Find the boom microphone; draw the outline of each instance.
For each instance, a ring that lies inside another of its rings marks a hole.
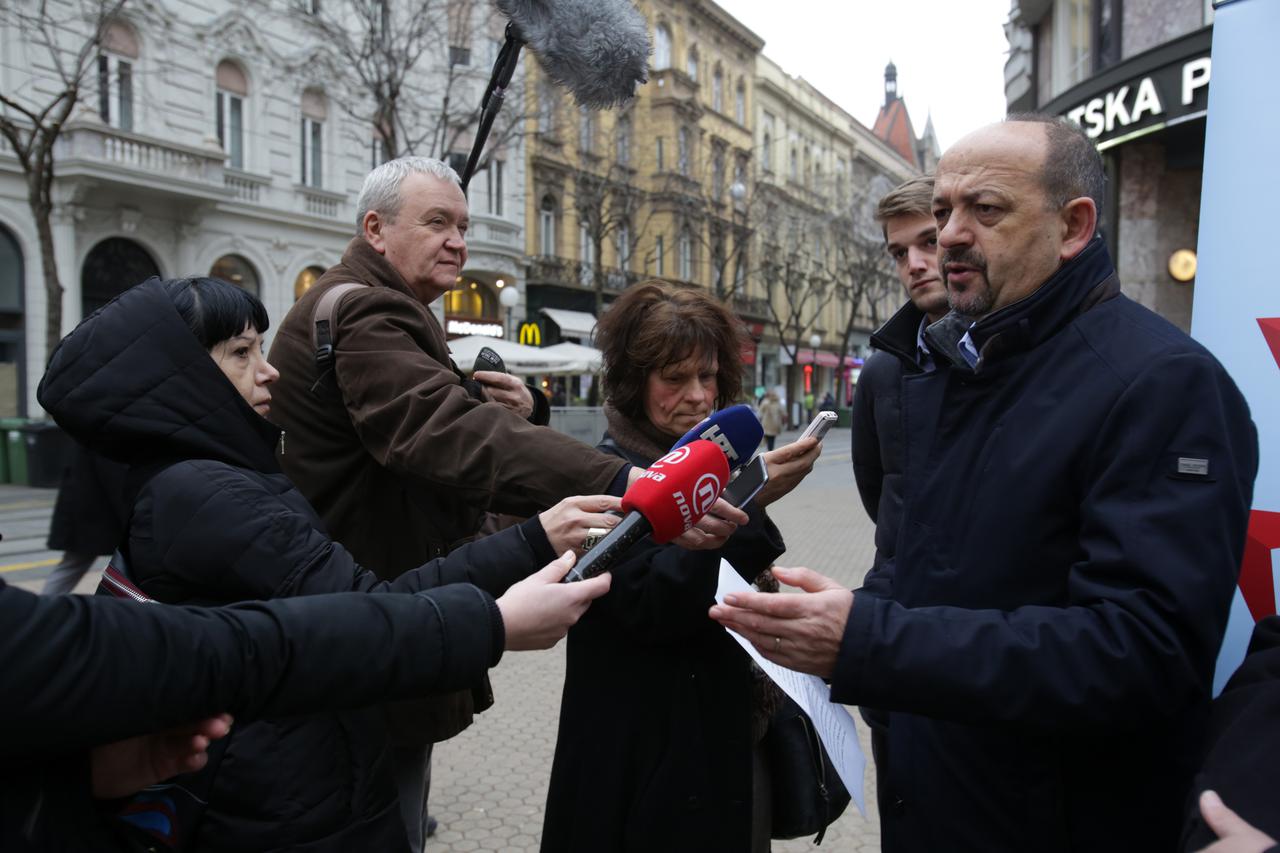
[[[605,109],[633,98],[637,83],[646,82],[650,44],[646,20],[629,0],[495,0],[500,11],[509,18],[505,41],[499,53],[482,100],[477,135],[460,180],[465,194],[515,71],[521,48],[526,44],[539,58],[548,79],[569,89],[579,105],[591,109]]]
[[[657,544],[665,544],[687,530],[712,508],[728,481],[728,464],[726,456],[719,446],[708,440],[694,440],[659,459],[627,490],[622,499],[623,520],[578,562],[561,581],[568,582],[589,578],[609,570],[624,552],[649,533]]]
[[[509,18],[518,35],[538,58],[543,70],[551,81],[568,89],[581,107],[604,110],[633,98],[637,83],[646,82],[650,49],[647,21],[630,0],[497,0],[497,8]]]
[[[763,428],[758,418],[748,405],[739,404],[714,413],[694,427],[673,446],[673,450],[699,439],[712,441],[722,449],[727,459],[731,470],[736,470],[751,459],[763,438]]]

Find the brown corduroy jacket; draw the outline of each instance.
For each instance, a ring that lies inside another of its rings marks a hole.
[[[499,404],[481,402],[469,394],[451,358],[440,323],[386,259],[359,237],[350,243],[340,263],[326,272],[286,315],[271,346],[270,359],[282,375],[273,386],[271,420],[285,430],[279,454],[282,468],[321,515],[331,536],[345,546],[362,565],[388,580],[474,537],[485,510],[529,516],[570,495],[608,493],[626,464],[546,427],[535,426]],[[342,295],[335,312],[335,354],[332,372],[322,377],[316,363],[313,330],[317,302],[327,289],[349,281],[368,284]],[[456,712],[425,723],[433,741],[451,736],[471,722],[471,697],[454,694]]]

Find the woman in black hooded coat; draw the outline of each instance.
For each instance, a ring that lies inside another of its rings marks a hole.
[[[608,584],[583,591],[581,601],[539,587],[561,604],[556,612],[527,609],[529,585],[496,603],[493,598],[557,556],[546,531],[561,530],[567,513],[582,527],[600,523],[601,517],[576,510],[580,498],[571,498],[542,515],[383,583],[359,567],[341,545],[329,539],[317,514],[279,469],[273,450],[284,440],[268,420],[271,381],[278,375],[261,354],[267,315],[256,297],[217,279],[150,280],[90,316],[58,346],[39,388],[39,401],[66,431],[89,448],[128,464],[133,511],[123,548],[133,581],[149,596],[165,603],[206,605],[344,591],[413,592],[458,582],[472,583],[473,607],[439,600],[446,630],[437,644],[420,650],[451,668],[462,658],[479,681],[506,648],[549,646],[545,627],[530,632],[530,619],[569,625]],[[236,726],[220,763],[210,762],[211,788],[190,849],[202,851],[408,851],[387,750],[386,727],[379,707],[341,713],[261,720]]]

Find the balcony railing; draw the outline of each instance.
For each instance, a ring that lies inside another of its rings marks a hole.
[[[302,211],[308,215],[318,217],[332,219],[337,218],[345,212],[346,194],[302,185],[297,185],[296,190],[301,201]],[[354,219],[354,210],[351,214]]]
[[[64,174],[76,163],[108,166],[116,169],[148,175],[151,180],[168,179],[222,187],[222,176],[225,154],[219,149],[190,147],[172,143],[88,121],[77,121],[68,124],[56,143],[55,155]]]
[[[238,200],[257,204],[261,201],[265,190],[271,183],[270,179],[252,174],[227,170],[223,175],[224,185]]]
[[[596,266],[571,259],[555,256],[537,256],[531,259],[529,266],[529,281],[535,283],[550,283],[590,290],[595,288]],[[611,267],[604,267],[604,289],[611,292],[619,292],[644,278],[642,274]]]

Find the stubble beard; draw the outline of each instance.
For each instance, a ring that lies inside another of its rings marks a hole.
[[[976,318],[990,313],[994,304],[994,297],[988,276],[987,264],[985,260],[978,252],[971,250],[952,252],[948,250],[944,252],[940,260],[940,266],[945,287],[948,306],[954,311],[963,315]],[[946,268],[947,263],[960,263],[974,268],[978,274],[978,282],[972,285],[963,293],[957,293],[952,287]]]

